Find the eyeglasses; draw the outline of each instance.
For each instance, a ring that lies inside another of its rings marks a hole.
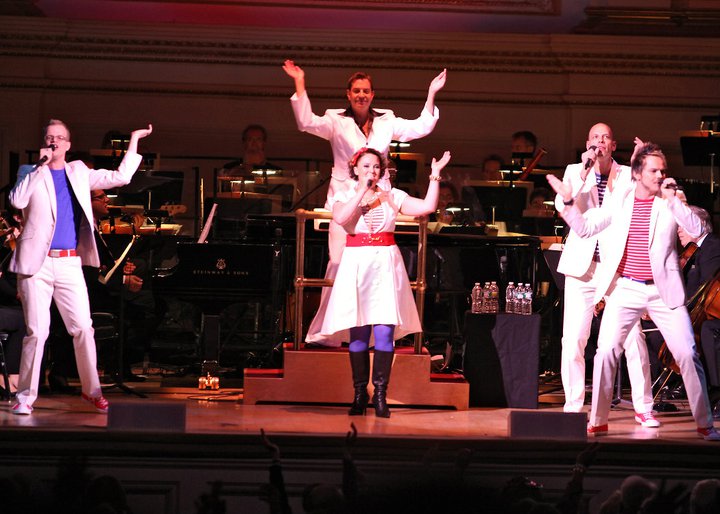
[[[68,137],[61,135],[46,135],[44,138],[45,142],[51,142],[55,140],[58,141],[62,142],[63,141],[67,141]]]
[[[99,201],[104,200],[108,198],[107,194],[104,193],[100,195],[92,196],[91,199],[93,201]]]

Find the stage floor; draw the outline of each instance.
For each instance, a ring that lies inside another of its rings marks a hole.
[[[325,435],[342,436],[348,432],[350,422],[354,422],[360,436],[413,438],[452,438],[475,439],[508,437],[508,415],[514,409],[500,408],[471,408],[465,411],[409,408],[391,406],[392,416],[388,419],[375,418],[371,407],[366,416],[348,417],[347,406],[294,404],[256,405],[243,405],[242,389],[222,389],[218,391],[201,391],[196,388],[163,386],[159,378],[150,376],[145,382],[129,383],[131,389],[148,397],[143,398],[109,387],[104,392],[109,402],[184,402],[187,411],[185,433],[192,434],[228,433],[241,434],[258,434],[261,428],[269,433],[289,435]],[[26,427],[38,430],[105,430],[108,416],[95,413],[89,405],[81,401],[79,394],[49,393],[38,398],[31,416],[17,416],[10,412],[11,403],[0,402],[0,429]],[[597,437],[589,436],[590,441],[610,442],[649,440],[671,444],[709,444],[695,434],[695,426],[686,401],[673,401],[678,411],[656,414],[663,426],[656,429],[644,428],[635,422],[632,408],[625,400],[621,406],[611,408],[609,434]],[[562,412],[562,392],[539,394],[539,407],[536,412]],[[353,392],[348,385],[348,401]]]

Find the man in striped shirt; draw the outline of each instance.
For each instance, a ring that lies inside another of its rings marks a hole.
[[[585,351],[590,333],[596,303],[594,299],[597,287],[597,268],[602,264],[601,253],[604,248],[615,243],[611,240],[607,240],[605,232],[589,238],[582,238],[572,230],[566,239],[557,270],[565,275],[563,329],[561,363],[561,376],[565,397],[564,412],[581,412],[585,398],[586,369],[585,362]],[[629,167],[620,165],[611,157],[617,146],[612,130],[606,123],[597,123],[590,128],[581,162],[568,165],[563,176],[563,183],[571,188],[573,201],[580,212],[605,205],[609,202],[616,188],[625,189],[631,184],[631,171]],[[632,398],[637,422],[647,427],[657,427],[661,424],[652,415],[653,403],[647,346],[638,324],[630,333],[624,346],[632,392]],[[557,209],[561,215],[565,207],[559,194],[554,201]]]
[[[697,425],[697,433],[706,440],[720,441],[720,434],[714,428],[703,368],[696,351],[692,327],[685,303],[685,292],[676,249],[678,225],[693,237],[702,232],[701,220],[676,196],[676,182],[666,176],[666,159],[657,145],[646,143],[635,155],[631,164],[633,182],[624,190],[616,190],[608,207],[591,209],[582,214],[575,204],[571,188],[550,174],[547,179],[568,208],[561,213],[569,225],[580,237],[589,237],[604,230],[608,232],[608,240],[616,243],[603,251],[603,263],[598,272],[595,302],[608,297],[598,339],[598,347],[594,362],[592,403],[588,433],[598,434],[607,433],[609,412],[618,360],[624,342],[631,328],[636,325],[644,312],[648,313],[660,330],[681,371],[692,413]]]

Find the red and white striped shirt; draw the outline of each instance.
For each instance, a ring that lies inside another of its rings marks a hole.
[[[618,272],[621,276],[630,277],[637,280],[653,280],[652,271],[649,256],[649,233],[651,213],[654,197],[649,199],[639,199],[635,198],[629,232],[623,257],[618,268]]]

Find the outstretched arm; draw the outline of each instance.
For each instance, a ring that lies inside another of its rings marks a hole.
[[[137,153],[139,140],[151,134],[153,129],[151,124],[148,124],[147,129],[139,129],[132,132],[131,135],[127,150],[128,153]]]
[[[428,90],[428,94],[425,106],[425,108],[430,114],[434,113],[435,106],[434,101],[436,93],[441,90],[444,86],[446,82],[447,70],[443,68],[443,71],[432,80]]]
[[[295,85],[297,97],[301,96],[306,92],[305,85],[304,71],[291,60],[287,60],[284,62],[283,69],[287,75],[293,78]]]
[[[442,158],[438,161],[434,158],[432,160],[430,178],[426,195],[424,199],[412,197],[407,197],[403,202],[400,210],[403,214],[411,216],[419,216],[426,215],[436,210],[439,194],[440,173],[452,157],[449,151],[445,151]]]

